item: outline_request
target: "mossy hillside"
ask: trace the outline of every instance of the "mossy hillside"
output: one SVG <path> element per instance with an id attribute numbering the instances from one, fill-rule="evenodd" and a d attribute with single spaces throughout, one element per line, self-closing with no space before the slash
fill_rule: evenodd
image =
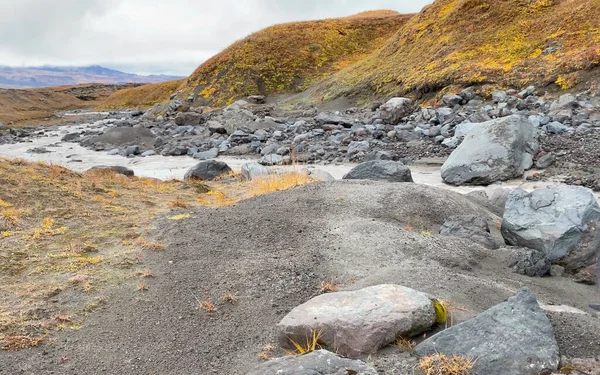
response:
<path id="1" fill-rule="evenodd" d="M 367 94 L 400 95 L 414 94 L 419 97 L 430 92 L 435 92 L 450 85 L 464 86 L 488 83 L 504 86 L 520 87 L 533 83 L 556 84 L 557 88 L 568 89 L 576 85 L 582 72 L 596 68 L 600 61 L 600 0 L 438 0 L 407 22 L 384 47 L 370 55 L 365 59 L 326 80 L 320 88 L 329 98 L 345 95 Z"/>
<path id="2" fill-rule="evenodd" d="M 271 95 L 302 91 L 332 74 L 345 68 L 362 59 L 381 46 L 404 24 L 410 19 L 411 15 L 401 15 L 392 11 L 376 11 L 362 13 L 351 17 L 318 21 L 299 22 L 276 25 L 257 32 L 235 43 L 201 65 L 188 79 L 183 88 L 183 95 L 196 94 L 199 104 L 224 105 L 244 96 L 255 94 Z"/>
<path id="3" fill-rule="evenodd" d="M 128 108 L 146 108 L 169 99 L 170 95 L 178 91 L 185 81 L 183 80 L 175 80 L 153 84 L 149 84 L 129 89 L 119 90 L 104 100 L 98 108 L 101 109 Z"/>

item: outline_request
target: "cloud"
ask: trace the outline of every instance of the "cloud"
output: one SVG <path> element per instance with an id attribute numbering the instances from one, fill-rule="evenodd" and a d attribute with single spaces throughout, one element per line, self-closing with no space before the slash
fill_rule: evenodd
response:
<path id="1" fill-rule="evenodd" d="M 416 12 L 432 0 L 403 1 L 399 0 L 327 0 L 210 0 L 1 0 L 0 8 L 0 65 L 26 66 L 39 65 L 83 65 L 98 64 L 137 73 L 158 73 L 188 75 L 202 62 L 235 41 L 253 32 L 276 23 L 346 16 L 367 10 L 380 9 L 392 9 L 403 13 Z"/>

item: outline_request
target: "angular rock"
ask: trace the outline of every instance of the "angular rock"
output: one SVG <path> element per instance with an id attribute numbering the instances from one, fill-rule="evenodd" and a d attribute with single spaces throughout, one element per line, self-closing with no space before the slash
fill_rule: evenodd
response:
<path id="1" fill-rule="evenodd" d="M 551 153 L 547 153 L 549 154 L 544 155 L 537 160 L 536 163 L 536 168 L 541 169 L 545 169 L 549 167 L 554 163 L 556 159 L 554 155 Z"/>
<path id="2" fill-rule="evenodd" d="M 558 346 L 551 323 L 538 304 L 535 296 L 528 288 L 523 288 L 506 302 L 499 304 L 467 321 L 447 329 L 427 339 L 415 348 L 415 353 L 421 357 L 437 353 L 462 356 L 474 359 L 473 374 L 498 375 L 537 375 L 541 373 L 550 373 L 558 368 L 560 357 Z"/>
<path id="3" fill-rule="evenodd" d="M 394 182 L 413 182 L 411 172 L 409 168 L 400 162 L 385 160 L 375 160 L 362 163 L 355 167 L 346 174 L 342 179 L 359 179 L 376 180 Z"/>
<path id="4" fill-rule="evenodd" d="M 497 90 L 492 93 L 492 98 L 493 102 L 498 103 L 503 103 L 507 101 L 508 97 L 507 93 L 505 91 Z"/>
<path id="5" fill-rule="evenodd" d="M 262 177 L 270 175 L 270 169 L 258 163 L 245 163 L 241 168 L 241 173 L 243 177 L 247 180 L 251 180 L 258 177 Z"/>
<path id="6" fill-rule="evenodd" d="M 373 353 L 392 342 L 399 336 L 412 336 L 424 332 L 435 323 L 435 313 L 431 299 L 426 294 L 398 285 L 378 285 L 355 291 L 330 293 L 318 296 L 295 308 L 277 324 L 281 346 L 290 347 L 290 339 L 299 342 L 305 342 L 315 330 L 321 333 L 321 341 L 341 355 L 352 357 Z"/>
<path id="7" fill-rule="evenodd" d="M 469 184 L 488 185 L 494 182 L 506 180 L 522 176 L 524 172 L 523 162 L 525 153 L 531 153 L 533 148 L 537 143 L 536 135 L 533 125 L 524 117 L 516 115 L 504 118 L 492 120 L 474 127 L 465 137 L 464 141 L 456 148 L 441 168 L 441 176 L 446 183 L 457 185 Z"/>
<path id="8" fill-rule="evenodd" d="M 198 125 L 204 122 L 205 120 L 204 116 L 202 114 L 194 112 L 181 112 L 176 115 L 175 120 L 176 125 L 182 126 L 185 125 Z"/>
<path id="9" fill-rule="evenodd" d="M 315 117 L 315 121 L 321 126 L 329 124 L 340 125 L 344 126 L 345 128 L 349 128 L 353 125 L 352 121 L 346 119 L 338 115 L 329 114 L 322 112 Z"/>
<path id="10" fill-rule="evenodd" d="M 463 97 L 462 97 L 458 95 L 444 95 L 442 99 L 442 102 L 446 105 L 452 107 L 456 105 L 460 105 L 463 101 Z"/>
<path id="11" fill-rule="evenodd" d="M 380 108 L 380 116 L 383 121 L 390 124 L 395 125 L 399 123 L 401 119 L 411 114 L 415 109 L 415 108 L 411 100 L 407 98 L 402 98 L 396 97 L 391 99 L 384 104 Z"/>
<path id="12" fill-rule="evenodd" d="M 391 153 L 384 151 L 373 151 L 364 157 L 364 161 L 383 160 L 392 160 L 393 158 L 391 154 Z"/>
<path id="13" fill-rule="evenodd" d="M 210 160 L 201 162 L 196 165 L 188 170 L 185 174 L 184 179 L 187 180 L 206 180 L 208 181 L 213 180 L 232 171 L 230 167 L 225 163 L 220 161 L 214 160 Z"/>
<path id="14" fill-rule="evenodd" d="M 568 270 L 574 270 L 594 264 L 600 252 L 600 208 L 591 190 L 579 186 L 555 185 L 545 189 L 528 192 L 521 189 L 515 189 L 509 194 L 502 223 L 502 235 L 509 244 L 543 251 L 551 263 L 561 259 L 561 264 Z"/>
<path id="15" fill-rule="evenodd" d="M 537 250 L 527 249 L 515 249 L 510 258 L 508 266 L 513 269 L 514 272 L 531 277 L 542 277 L 548 275 L 551 269 L 551 263 L 543 252 Z"/>
<path id="16" fill-rule="evenodd" d="M 353 155 L 360 152 L 365 152 L 369 151 L 370 147 L 370 145 L 368 141 L 353 141 L 349 144 L 348 149 L 348 153 L 349 155 Z"/>
<path id="17" fill-rule="evenodd" d="M 275 154 L 271 154 L 265 156 L 261 158 L 258 162 L 259 163 L 266 166 L 282 165 L 283 163 L 283 159 L 284 159 L 281 155 Z"/>
<path id="18" fill-rule="evenodd" d="M 246 375 L 345 375 L 349 374 L 356 375 L 377 375 L 378 373 L 374 368 L 362 361 L 343 358 L 331 352 L 324 350 L 318 350 L 305 355 L 284 357 L 268 361 L 249 371 Z"/>
<path id="19" fill-rule="evenodd" d="M 218 122 L 219 121 L 209 120 L 206 125 L 209 131 L 213 133 L 223 134 L 227 134 L 227 130 L 226 130 L 225 126 Z"/>
<path id="20" fill-rule="evenodd" d="M 470 239 L 471 241 L 479 243 L 487 248 L 494 249 L 499 247 L 495 242 L 490 232 L 488 224 L 485 218 L 473 215 L 457 215 L 449 218 L 445 221 L 440 230 L 440 235 Z"/>

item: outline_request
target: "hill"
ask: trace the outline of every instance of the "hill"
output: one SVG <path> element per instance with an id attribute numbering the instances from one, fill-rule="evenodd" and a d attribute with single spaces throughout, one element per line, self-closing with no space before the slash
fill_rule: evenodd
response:
<path id="1" fill-rule="evenodd" d="M 106 99 L 98 108 L 100 109 L 123 108 L 150 107 L 155 104 L 160 103 L 169 99 L 170 95 L 178 91 L 185 83 L 185 79 L 177 80 L 145 85 L 137 87 L 129 88 L 117 91 Z"/>
<path id="2" fill-rule="evenodd" d="M 53 117 L 55 111 L 71 110 L 85 108 L 92 108 L 98 106 L 107 98 L 116 91 L 123 89 L 128 89 L 136 86 L 136 84 L 119 85 L 87 84 L 86 85 L 66 86 L 48 88 L 28 89 L 0 89 L 0 122 L 7 124 L 14 122 L 14 123 L 30 120 L 38 120 Z"/>
<path id="3" fill-rule="evenodd" d="M 363 95 L 372 93 L 401 95 L 414 94 L 417 98 L 431 92 L 436 92 L 450 85 L 464 86 L 489 83 L 504 86 L 522 87 L 532 83 L 547 85 L 555 84 L 562 89 L 571 88 L 598 71 L 594 70 L 600 62 L 600 2 L 596 0 L 437 0 L 403 25 L 384 47 L 357 64 L 333 76 L 321 85 L 322 93 L 330 97 Z"/>
<path id="4" fill-rule="evenodd" d="M 107 100 L 105 107 L 150 106 L 166 99 L 175 91 L 180 90 L 185 99 L 191 94 L 195 94 L 197 104 L 217 106 L 227 104 L 241 97 L 254 94 L 272 95 L 299 92 L 319 82 L 333 73 L 341 70 L 362 59 L 384 44 L 413 15 L 402 15 L 394 11 L 382 10 L 365 12 L 343 18 L 282 24 L 269 27 L 236 42 L 204 63 L 184 82 L 179 82 L 180 87 L 175 83 L 150 85 L 130 90 L 123 90 Z"/>
<path id="5" fill-rule="evenodd" d="M 96 65 L 83 67 L 55 67 L 51 66 L 37 67 L 27 67 L 19 68 L 0 66 L 0 88 L 35 88 L 84 84 L 91 83 L 114 84 L 139 83 L 155 83 L 182 78 L 182 77 L 163 75 L 150 75 L 146 76 L 121 72 L 121 71 L 110 69 Z"/>

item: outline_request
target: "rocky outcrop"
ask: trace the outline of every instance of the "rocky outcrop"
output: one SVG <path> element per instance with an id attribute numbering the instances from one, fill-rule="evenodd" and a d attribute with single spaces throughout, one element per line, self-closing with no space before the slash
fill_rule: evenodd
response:
<path id="1" fill-rule="evenodd" d="M 280 344 L 289 348 L 291 341 L 304 342 L 316 331 L 320 333 L 322 342 L 342 355 L 352 357 L 373 353 L 382 347 L 392 342 L 399 336 L 410 336 L 418 334 L 428 329 L 435 323 L 436 317 L 431 299 L 426 294 L 398 285 L 378 285 L 351 292 L 341 292 L 326 294 L 316 297 L 297 307 L 284 317 L 278 325 Z"/>
<path id="2" fill-rule="evenodd" d="M 560 357 L 558 345 L 550 322 L 538 304 L 535 296 L 529 289 L 523 288 L 506 302 L 499 304 L 467 321 L 447 329 L 427 339 L 415 348 L 416 355 L 423 356 L 439 353 L 451 356 L 458 355 L 474 360 L 473 373 L 491 375 L 535 375 L 552 372 L 558 368 Z"/>
<path id="3" fill-rule="evenodd" d="M 600 252 L 600 208 L 591 190 L 582 187 L 562 185 L 556 185 L 549 188 L 527 192 L 521 189 L 515 189 L 509 194 L 502 223 L 502 233 L 507 242 L 513 245 L 525 247 L 542 251 L 551 262 L 561 260 L 561 264 L 568 270 L 576 270 L 594 264 Z"/>
<path id="4" fill-rule="evenodd" d="M 413 182 L 411 172 L 409 168 L 400 162 L 385 160 L 375 160 L 360 164 L 348 172 L 342 179 L 359 179 L 374 180 L 394 182 Z"/>
<path id="5" fill-rule="evenodd" d="M 362 361 L 343 358 L 335 354 L 325 350 L 318 350 L 302 356 L 289 356 L 268 361 L 247 372 L 248 375 L 341 375 L 349 374 L 358 375 L 377 375 L 378 373 L 374 368 Z"/>
<path id="6" fill-rule="evenodd" d="M 450 156 L 441 169 L 442 178 L 447 183 L 455 185 L 471 184 L 480 185 L 487 185 L 497 181 L 502 181 L 522 176 L 526 167 L 526 160 L 532 160 L 532 154 L 536 152 L 538 147 L 536 139 L 536 133 L 534 127 L 525 117 L 517 116 L 511 116 L 506 118 L 496 119 L 480 124 L 467 133 L 463 142 Z"/>

